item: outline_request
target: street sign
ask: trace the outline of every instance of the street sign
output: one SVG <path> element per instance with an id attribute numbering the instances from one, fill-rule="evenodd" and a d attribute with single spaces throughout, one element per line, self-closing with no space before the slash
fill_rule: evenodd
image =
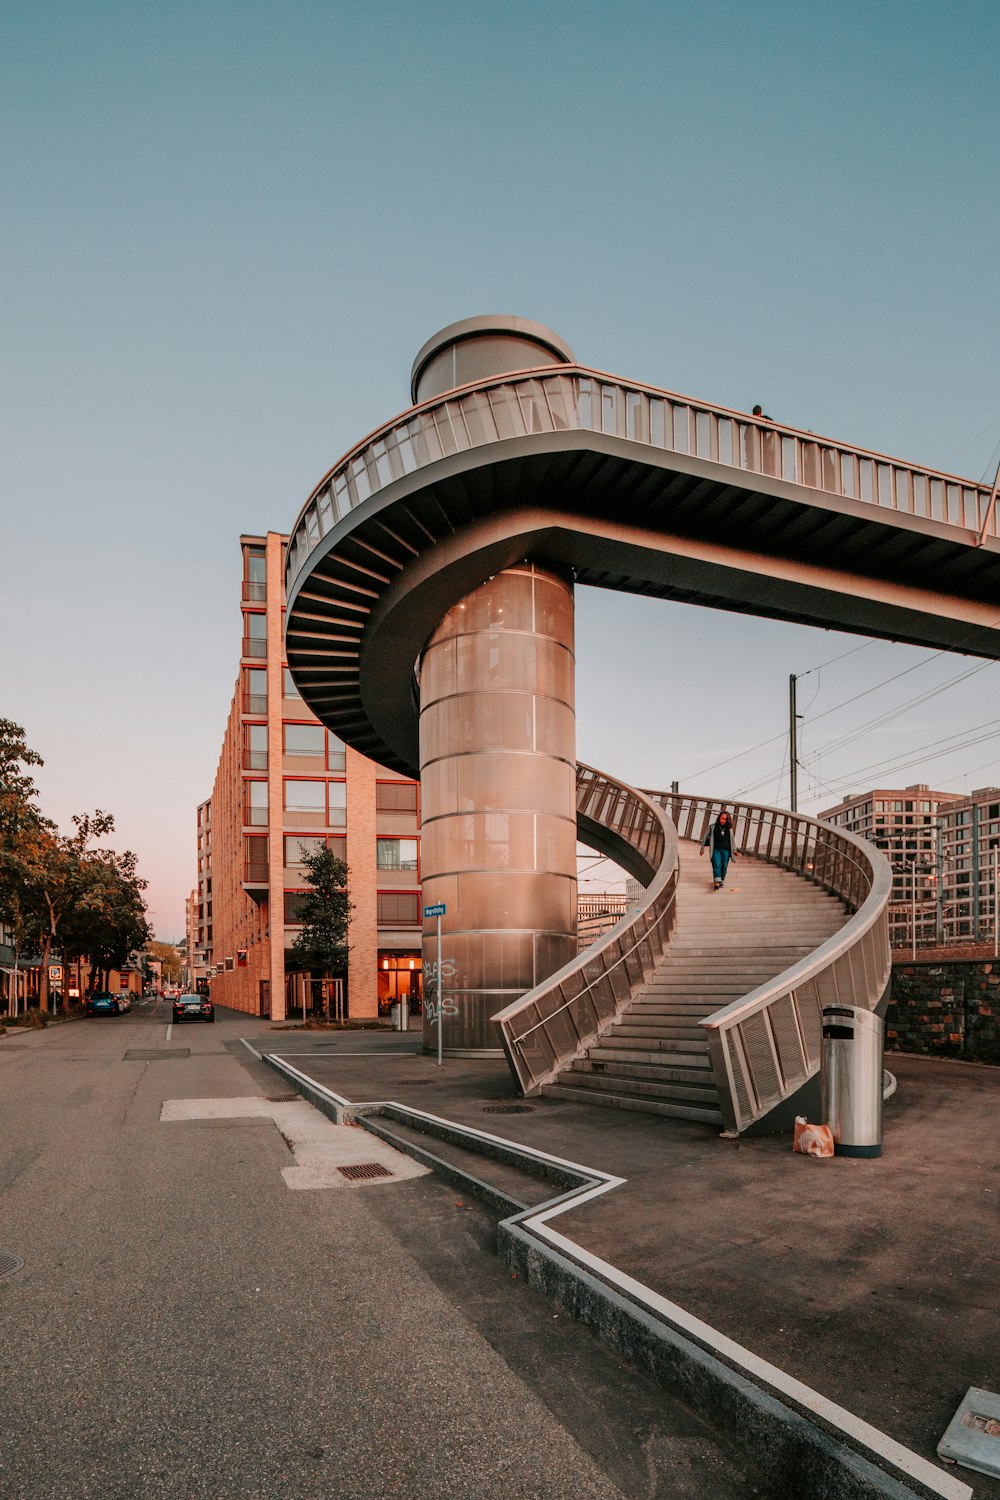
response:
<path id="1" fill-rule="evenodd" d="M 62 965 L 50 964 L 48 969 L 49 979 L 52 980 L 61 980 L 62 976 Z"/>
<path id="2" fill-rule="evenodd" d="M 423 913 L 424 917 L 438 917 L 446 914 L 446 906 L 445 902 L 423 907 Z"/>

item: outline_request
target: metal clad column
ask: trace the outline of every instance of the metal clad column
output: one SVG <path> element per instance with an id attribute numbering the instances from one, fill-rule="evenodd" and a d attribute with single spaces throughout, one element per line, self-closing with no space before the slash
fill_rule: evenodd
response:
<path id="1" fill-rule="evenodd" d="M 420 676 L 420 748 L 422 795 L 422 887 L 424 904 L 444 903 L 444 1048 L 454 1051 L 500 1051 L 498 1033 L 488 1018 L 576 955 L 576 886 L 575 729 L 572 583 L 548 569 L 527 563 L 499 574 L 454 607 L 443 619 L 423 654 Z M 426 921 L 424 935 L 425 970 L 437 960 L 433 921 Z M 436 1047 L 436 1031 L 425 1021 L 425 1049 Z"/>
<path id="2" fill-rule="evenodd" d="M 570 579 L 529 561 L 491 578 L 448 612 L 425 647 L 420 670 L 420 751 L 422 798 L 421 884 L 423 905 L 446 904 L 442 925 L 443 983 L 445 1050 L 502 1053 L 499 1034 L 489 1017 L 574 957 L 577 952 L 574 653 L 573 587 Z M 411 395 L 415 404 L 475 379 L 575 361 L 572 350 L 556 333 L 536 322 L 508 315 L 486 315 L 451 324 L 428 340 L 416 356 L 411 374 Z M 434 919 L 425 919 L 423 935 L 425 978 L 437 960 Z M 424 1050 L 436 1050 L 436 1027 L 424 1019 Z"/>

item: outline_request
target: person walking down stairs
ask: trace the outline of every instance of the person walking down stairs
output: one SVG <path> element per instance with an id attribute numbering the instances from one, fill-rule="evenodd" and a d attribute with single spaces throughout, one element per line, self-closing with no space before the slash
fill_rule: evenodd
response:
<path id="1" fill-rule="evenodd" d="M 732 840 L 732 823 L 730 815 L 723 810 L 709 829 L 702 846 L 701 853 L 703 857 L 705 848 L 709 848 L 714 880 L 714 889 L 719 890 L 724 884 L 729 863 L 736 855 Z"/>

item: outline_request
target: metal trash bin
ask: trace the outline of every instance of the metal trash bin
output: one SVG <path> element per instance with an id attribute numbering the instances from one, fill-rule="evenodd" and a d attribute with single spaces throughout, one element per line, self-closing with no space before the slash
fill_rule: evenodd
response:
<path id="1" fill-rule="evenodd" d="M 821 1081 L 821 1119 L 832 1128 L 836 1156 L 877 1157 L 882 1154 L 883 1044 L 883 1022 L 875 1012 L 847 1005 L 826 1005 L 822 1011 Z"/>
<path id="2" fill-rule="evenodd" d="M 400 1030 L 400 1008 L 398 1002 L 392 1002 L 390 1006 L 390 1010 L 391 1028 L 395 1031 Z"/>

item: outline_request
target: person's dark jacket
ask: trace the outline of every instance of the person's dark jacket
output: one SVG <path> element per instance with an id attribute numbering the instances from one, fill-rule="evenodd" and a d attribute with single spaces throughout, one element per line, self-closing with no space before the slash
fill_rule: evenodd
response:
<path id="1" fill-rule="evenodd" d="M 710 854 L 718 850 L 723 851 L 731 855 L 735 854 L 732 839 L 732 822 L 729 818 L 724 825 L 717 818 L 710 828 L 703 842 L 703 846 L 709 849 Z"/>

